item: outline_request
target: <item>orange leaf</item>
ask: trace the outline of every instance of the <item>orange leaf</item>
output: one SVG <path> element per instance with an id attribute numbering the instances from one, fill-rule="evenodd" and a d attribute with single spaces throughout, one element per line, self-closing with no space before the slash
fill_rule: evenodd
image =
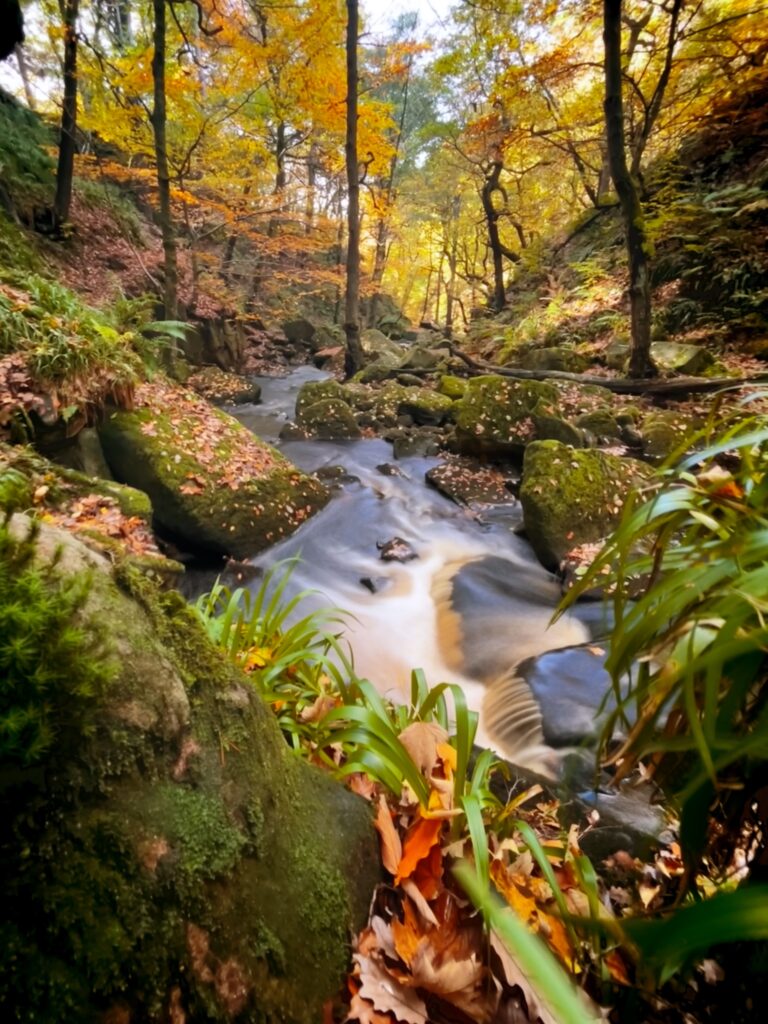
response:
<path id="1" fill-rule="evenodd" d="M 542 879 L 513 873 L 505 867 L 502 861 L 494 860 L 491 865 L 491 876 L 496 887 L 506 901 L 530 929 L 541 936 L 566 965 L 573 966 L 573 951 L 563 921 L 546 910 L 543 905 L 553 901 L 548 884 Z"/>
<path id="2" fill-rule="evenodd" d="M 399 884 L 402 879 L 411 877 L 419 862 L 429 855 L 430 851 L 437 843 L 443 823 L 441 819 L 427 819 L 421 818 L 410 830 L 406 839 L 403 850 L 403 854 L 397 867 L 395 884 Z"/>
<path id="3" fill-rule="evenodd" d="M 402 844 L 399 836 L 393 824 L 391 814 L 384 795 L 380 794 L 378 809 L 374 824 L 380 836 L 382 861 L 386 870 L 393 874 L 397 874 L 402 856 Z"/>

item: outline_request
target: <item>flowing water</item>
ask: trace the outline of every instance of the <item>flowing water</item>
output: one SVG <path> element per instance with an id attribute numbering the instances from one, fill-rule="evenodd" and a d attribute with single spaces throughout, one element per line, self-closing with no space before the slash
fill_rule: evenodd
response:
<path id="1" fill-rule="evenodd" d="M 333 442 L 317 440 L 278 442 L 279 429 L 293 414 L 297 391 L 304 382 L 328 376 L 306 366 L 283 378 L 261 378 L 262 403 L 234 410 L 240 421 L 264 439 L 277 444 L 288 458 L 307 472 L 344 467 L 329 504 L 290 537 L 253 560 L 264 568 L 290 556 L 301 556 L 290 582 L 293 593 L 310 587 L 317 592 L 304 607 L 334 605 L 352 614 L 347 632 L 358 674 L 371 680 L 382 693 L 401 700 L 407 692 L 412 668 L 423 668 L 429 683 L 458 682 L 465 690 L 470 706 L 481 712 L 478 741 L 496 747 L 509 756 L 515 737 L 504 740 L 488 728 L 489 717 L 482 708 L 490 689 L 507 686 L 511 668 L 526 657 L 586 640 L 590 634 L 588 610 L 549 624 L 560 591 L 555 581 L 539 564 L 525 540 L 514 533 L 522 517 L 516 501 L 475 514 L 458 506 L 424 483 L 425 472 L 439 463 L 439 457 L 393 459 L 391 444 L 381 439 Z M 403 538 L 418 557 L 406 562 L 382 561 L 380 546 L 396 537 Z M 380 466 L 397 468 L 383 473 Z"/>

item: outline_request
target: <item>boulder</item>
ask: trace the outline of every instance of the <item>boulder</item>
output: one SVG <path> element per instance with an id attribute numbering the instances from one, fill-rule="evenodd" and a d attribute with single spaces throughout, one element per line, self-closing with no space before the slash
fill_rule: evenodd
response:
<path id="1" fill-rule="evenodd" d="M 283 322 L 281 326 L 283 333 L 289 342 L 307 345 L 311 345 L 316 332 L 315 325 L 305 318 L 298 318 Z"/>
<path id="2" fill-rule="evenodd" d="M 450 398 L 436 391 L 426 388 L 408 388 L 407 392 L 398 405 L 398 414 L 410 416 L 415 424 L 439 426 L 446 422 L 452 415 L 454 404 Z"/>
<path id="3" fill-rule="evenodd" d="M 575 373 L 581 373 L 589 366 L 589 361 L 571 348 L 556 346 L 557 347 L 534 348 L 522 355 L 518 363 L 522 368 L 535 371 L 542 370 L 547 371 L 551 370 Z"/>
<path id="4" fill-rule="evenodd" d="M 240 558 L 250 557 L 290 533 L 328 501 L 328 491 L 316 480 L 302 473 L 277 451 L 261 441 L 230 416 L 189 393 L 158 379 L 137 389 L 136 409 L 112 413 L 100 427 L 100 436 L 108 464 L 117 479 L 149 494 L 158 526 L 192 550 L 203 550 Z"/>
<path id="5" fill-rule="evenodd" d="M 640 431 L 643 453 L 647 457 L 657 461 L 664 460 L 676 451 L 685 449 L 686 438 L 695 432 L 697 425 L 690 417 L 671 410 L 654 410 L 643 419 Z"/>
<path id="6" fill-rule="evenodd" d="M 446 395 L 454 401 L 462 398 L 466 392 L 467 386 L 467 379 L 447 374 L 440 377 L 438 388 L 441 394 Z"/>
<path id="7" fill-rule="evenodd" d="M 454 403 L 454 414 L 456 425 L 456 442 L 460 451 L 472 454 L 485 454 L 502 457 L 520 455 L 527 444 L 539 437 L 534 420 L 536 416 L 557 417 L 559 390 L 548 382 L 526 381 L 495 375 L 486 375 L 469 380 L 463 397 Z"/>
<path id="8" fill-rule="evenodd" d="M 675 372 L 688 375 L 699 375 L 712 366 L 715 360 L 711 352 L 701 346 L 668 342 L 654 342 L 651 346 L 651 357 L 659 369 L 669 372 Z"/>
<path id="9" fill-rule="evenodd" d="M 598 450 L 576 450 L 553 439 L 531 443 L 525 451 L 520 498 L 523 510 L 526 534 L 537 556 L 545 567 L 556 570 L 568 551 L 580 544 L 602 541 L 618 521 L 628 492 L 652 472 L 648 466 L 635 460 L 619 458 Z"/>
<path id="10" fill-rule="evenodd" d="M 329 398 L 308 406 L 303 406 L 301 412 L 297 418 L 297 425 L 308 434 L 325 440 L 348 439 L 360 438 L 361 432 L 354 414 L 348 404 L 340 399 Z"/>
<path id="11" fill-rule="evenodd" d="M 394 357 L 398 362 L 402 359 L 404 351 L 401 345 L 387 337 L 383 332 L 374 328 L 366 328 L 361 332 L 360 339 L 362 348 L 366 357 L 372 360 L 384 356 Z"/>
<path id="12" fill-rule="evenodd" d="M 213 364 L 224 370 L 237 370 L 242 365 L 247 345 L 247 338 L 243 322 L 234 319 L 212 318 L 191 318 L 188 325 L 185 340 L 180 343 L 180 348 L 188 360 L 195 365 Z"/>
<path id="13" fill-rule="evenodd" d="M 162 592 L 128 560 L 116 566 L 63 532 L 42 525 L 34 543 L 47 603 L 27 605 L 28 629 L 44 614 L 46 645 L 36 647 L 28 672 L 43 666 L 54 690 L 43 696 L 32 680 L 25 689 L 25 709 L 44 716 L 50 739 L 47 748 L 3 749 L 0 755 L 4 824 L 1 844 L 5 893 L 0 915 L 4 952 L 0 975 L 0 997 L 7 1019 L 57 1022 L 162 1020 L 228 1022 L 234 1019 L 310 1024 L 322 1018 L 324 1005 L 336 992 L 348 962 L 350 933 L 362 925 L 378 874 L 378 852 L 367 804 L 292 754 L 274 719 L 247 677 L 210 645 L 194 613 L 178 593 Z M 75 625 L 79 631 L 78 651 L 68 648 L 75 674 L 48 653 Z M 51 607 L 69 585 L 85 593 L 68 619 L 51 617 Z M 27 543 L 30 521 L 17 515 L 10 526 L 17 545 Z M 14 713 L 13 697 L 4 689 L 2 716 Z"/>

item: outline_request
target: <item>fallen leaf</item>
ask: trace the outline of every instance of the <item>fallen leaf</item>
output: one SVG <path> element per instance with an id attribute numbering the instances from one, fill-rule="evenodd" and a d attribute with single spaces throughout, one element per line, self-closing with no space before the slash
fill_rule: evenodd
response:
<path id="1" fill-rule="evenodd" d="M 429 855 L 430 851 L 437 843 L 443 824 L 441 819 L 432 819 L 420 818 L 410 830 L 403 846 L 403 853 L 396 870 L 395 884 L 399 884 L 404 879 L 408 878 L 412 875 L 420 861 Z"/>
<path id="2" fill-rule="evenodd" d="M 381 1013 L 391 1013 L 400 1021 L 410 1024 L 428 1024 L 427 1010 L 424 1002 L 413 989 L 403 985 L 379 963 L 376 959 L 355 954 L 353 958 L 359 969 L 360 990 L 358 994 L 361 999 L 369 1000 L 375 1009 Z"/>
<path id="3" fill-rule="evenodd" d="M 415 721 L 408 726 L 400 733 L 398 738 L 421 773 L 429 779 L 438 759 L 438 745 L 447 742 L 448 734 L 438 723 Z"/>
<path id="4" fill-rule="evenodd" d="M 374 824 L 380 835 L 382 862 L 387 871 L 394 875 L 397 874 L 403 851 L 401 840 L 393 824 L 391 814 L 384 795 L 380 794 L 378 809 Z"/>

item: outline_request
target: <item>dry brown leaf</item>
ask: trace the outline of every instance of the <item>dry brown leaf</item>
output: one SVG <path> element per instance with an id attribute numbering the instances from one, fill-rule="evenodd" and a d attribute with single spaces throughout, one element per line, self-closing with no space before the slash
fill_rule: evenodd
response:
<path id="1" fill-rule="evenodd" d="M 372 1004 L 375 1010 L 381 1013 L 391 1013 L 400 1021 L 410 1024 L 428 1024 L 426 1005 L 414 990 L 402 984 L 375 959 L 356 954 L 352 957 L 359 969 L 360 989 L 358 995 Z"/>
<path id="2" fill-rule="evenodd" d="M 410 724 L 400 733 L 398 738 L 420 772 L 429 779 L 438 760 L 438 745 L 446 743 L 448 736 L 447 732 L 436 723 L 416 721 Z"/>
<path id="3" fill-rule="evenodd" d="M 527 977 L 520 968 L 497 933 L 491 929 L 490 936 L 490 943 L 501 964 L 505 982 L 510 987 L 519 987 L 523 993 L 531 1021 L 539 1021 L 543 1024 L 560 1024 L 559 1020 L 555 1017 L 544 1000 L 532 987 Z"/>
<path id="4" fill-rule="evenodd" d="M 387 871 L 394 875 L 398 873 L 399 865 L 402 858 L 403 850 L 400 838 L 393 824 L 391 814 L 384 795 L 380 794 L 378 808 L 374 824 L 380 835 L 382 862 Z"/>

